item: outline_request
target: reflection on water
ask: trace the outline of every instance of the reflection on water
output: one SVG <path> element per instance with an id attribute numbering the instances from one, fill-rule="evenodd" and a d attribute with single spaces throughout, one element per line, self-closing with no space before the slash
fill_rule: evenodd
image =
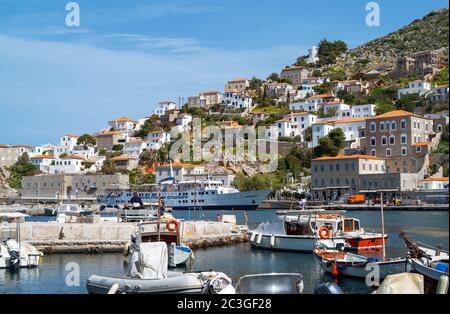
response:
<path id="1" fill-rule="evenodd" d="M 124 273 L 123 262 L 124 258 L 122 254 L 106 254 L 92 255 L 67 254 L 63 255 L 44 255 L 42 267 L 38 269 L 22 269 L 14 275 L 5 270 L 0 270 L 0 293 L 86 293 L 85 284 L 88 277 L 92 274 L 119 276 Z M 318 264 L 311 254 L 276 252 L 251 249 L 249 244 L 195 250 L 195 263 L 183 270 L 214 270 L 223 272 L 229 275 L 235 283 L 242 276 L 250 274 L 277 272 L 296 272 L 301 273 L 304 279 L 306 293 L 311 293 L 319 282 L 332 281 L 331 277 L 322 273 Z M 406 250 L 403 240 L 399 238 L 398 231 L 403 230 L 410 234 L 415 240 L 432 245 L 442 244 L 447 250 L 449 246 L 448 225 L 448 212 L 385 212 L 386 233 L 390 233 L 386 252 L 389 257 L 406 256 Z M 380 216 L 378 211 L 353 211 L 346 214 L 361 220 L 362 226 L 368 230 L 380 230 Z M 345 293 L 369 293 L 373 290 L 366 286 L 363 281 L 347 278 L 340 278 L 338 283 Z M 248 212 L 249 225 L 254 228 L 261 221 L 274 221 L 274 210 L 262 210 L 264 211 Z M 80 286 L 66 286 L 66 278 L 69 273 L 66 267 L 69 262 L 77 262 L 80 268 Z M 239 223 L 243 223 L 245 218 L 244 212 L 221 212 L 221 214 L 236 214 Z M 175 217 L 188 219 L 193 217 L 192 213 L 186 212 L 174 212 Z M 203 213 L 205 219 L 216 220 L 218 212 L 211 211 Z M 369 252 L 379 256 L 380 252 Z"/>

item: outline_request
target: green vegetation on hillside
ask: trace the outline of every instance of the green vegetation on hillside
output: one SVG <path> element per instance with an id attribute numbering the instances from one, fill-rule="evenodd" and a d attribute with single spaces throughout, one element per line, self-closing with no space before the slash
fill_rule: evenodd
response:
<path id="1" fill-rule="evenodd" d="M 8 179 L 8 183 L 11 188 L 19 189 L 23 186 L 21 184 L 23 176 L 31 176 L 36 175 L 39 171 L 33 164 L 29 162 L 29 157 L 27 153 L 25 153 L 20 156 L 15 164 L 8 168 L 10 175 Z"/>

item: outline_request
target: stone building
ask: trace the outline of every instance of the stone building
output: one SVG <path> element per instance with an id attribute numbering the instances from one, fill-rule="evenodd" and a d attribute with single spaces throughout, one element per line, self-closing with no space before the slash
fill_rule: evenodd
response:
<path id="1" fill-rule="evenodd" d="M 121 132 L 117 131 L 107 131 L 109 132 L 100 133 L 95 135 L 97 146 L 97 151 L 99 152 L 103 150 L 104 148 L 107 152 L 112 150 L 114 145 L 120 144 L 125 142 L 126 138 Z"/>
<path id="2" fill-rule="evenodd" d="M 416 174 L 401 173 L 387 173 L 386 160 L 377 157 L 365 155 L 353 155 L 351 156 L 321 157 L 313 160 L 311 167 L 311 189 L 314 200 L 337 200 L 351 195 L 362 194 L 369 194 L 374 191 L 381 189 L 396 192 L 414 190 L 417 185 L 417 178 Z"/>
<path id="3" fill-rule="evenodd" d="M 366 126 L 360 130 L 361 145 L 365 150 L 366 154 L 386 159 L 386 167 L 388 172 L 395 173 L 418 173 L 425 170 L 427 161 L 427 156 L 423 151 L 427 151 L 435 145 L 433 126 L 433 120 L 425 118 L 403 110 L 397 110 L 366 119 Z"/>
<path id="4" fill-rule="evenodd" d="M 88 199 L 95 200 L 100 195 L 104 194 L 105 190 L 119 186 L 125 188 L 129 188 L 129 180 L 128 175 L 123 174 L 105 175 L 71 174 L 45 174 L 33 176 L 24 176 L 22 179 L 22 185 L 21 198 L 27 199 L 59 200 L 63 192 L 63 199 Z"/>
<path id="5" fill-rule="evenodd" d="M 391 72 L 391 76 L 395 78 L 402 77 L 406 77 L 416 75 L 418 75 L 422 77 L 428 74 L 432 74 L 433 75 L 438 72 L 440 63 L 439 53 L 435 51 L 423 51 L 400 57 L 397 59 L 395 68 L 393 72 Z"/>
<path id="6" fill-rule="evenodd" d="M 309 77 L 310 75 L 310 71 L 300 66 L 287 66 L 281 71 L 280 76 L 281 79 L 287 79 L 291 81 L 293 85 L 298 86 L 302 84 L 303 80 Z"/>
<path id="7" fill-rule="evenodd" d="M 13 165 L 18 159 L 21 154 L 22 154 L 20 148 L 9 145 L 4 144 L 0 144 L 0 167 L 8 167 Z"/>

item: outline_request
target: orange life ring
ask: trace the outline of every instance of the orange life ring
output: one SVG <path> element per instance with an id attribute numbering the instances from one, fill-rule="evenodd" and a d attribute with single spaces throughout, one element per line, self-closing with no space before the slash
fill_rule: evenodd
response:
<path id="1" fill-rule="evenodd" d="M 329 230 L 328 228 L 324 226 L 319 229 L 319 235 L 321 239 L 325 240 L 329 238 L 330 238 L 331 234 L 330 228 Z"/>
<path id="2" fill-rule="evenodd" d="M 176 220 L 172 219 L 167 222 L 166 227 L 168 231 L 173 232 L 177 231 L 179 227 L 179 222 Z"/>

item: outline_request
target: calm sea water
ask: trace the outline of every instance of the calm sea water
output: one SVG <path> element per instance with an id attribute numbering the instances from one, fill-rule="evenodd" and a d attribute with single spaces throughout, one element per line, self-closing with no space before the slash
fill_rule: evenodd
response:
<path id="1" fill-rule="evenodd" d="M 81 255 L 77 254 L 44 255 L 42 266 L 38 269 L 23 269 L 14 275 L 5 270 L 0 270 L 0 293 L 86 293 L 85 283 L 87 278 L 93 274 L 111 275 L 115 276 L 123 274 L 123 254 L 117 254 Z M 195 250 L 195 262 L 185 270 L 214 270 L 223 272 L 229 275 L 235 283 L 243 275 L 260 273 L 277 272 L 297 272 L 303 275 L 305 286 L 305 292 L 311 293 L 318 283 L 332 280 L 330 276 L 323 274 L 311 254 L 275 252 L 251 249 L 249 244 Z M 385 224 L 389 237 L 387 256 L 405 256 L 406 250 L 403 242 L 398 235 L 399 230 L 405 230 L 416 240 L 432 245 L 442 244 L 447 250 L 449 246 L 449 212 L 399 212 L 385 212 Z M 363 227 L 368 230 L 380 231 L 380 216 L 378 211 L 353 211 L 346 214 L 360 219 Z M 361 281 L 347 278 L 340 278 L 337 283 L 347 293 L 369 293 L 373 291 Z M 249 224 L 251 228 L 264 221 L 273 221 L 275 216 L 275 210 L 263 210 L 248 213 Z M 65 279 L 69 271 L 65 269 L 72 262 L 78 263 L 80 271 L 80 286 L 67 286 Z M 203 213 L 203 219 L 217 220 L 217 212 L 210 211 Z M 221 212 L 221 214 L 236 214 L 239 223 L 244 223 L 244 212 Z M 174 215 L 179 218 L 194 218 L 192 213 L 186 212 L 175 212 Z M 29 220 L 43 220 L 49 218 L 39 217 L 34 217 Z"/>

